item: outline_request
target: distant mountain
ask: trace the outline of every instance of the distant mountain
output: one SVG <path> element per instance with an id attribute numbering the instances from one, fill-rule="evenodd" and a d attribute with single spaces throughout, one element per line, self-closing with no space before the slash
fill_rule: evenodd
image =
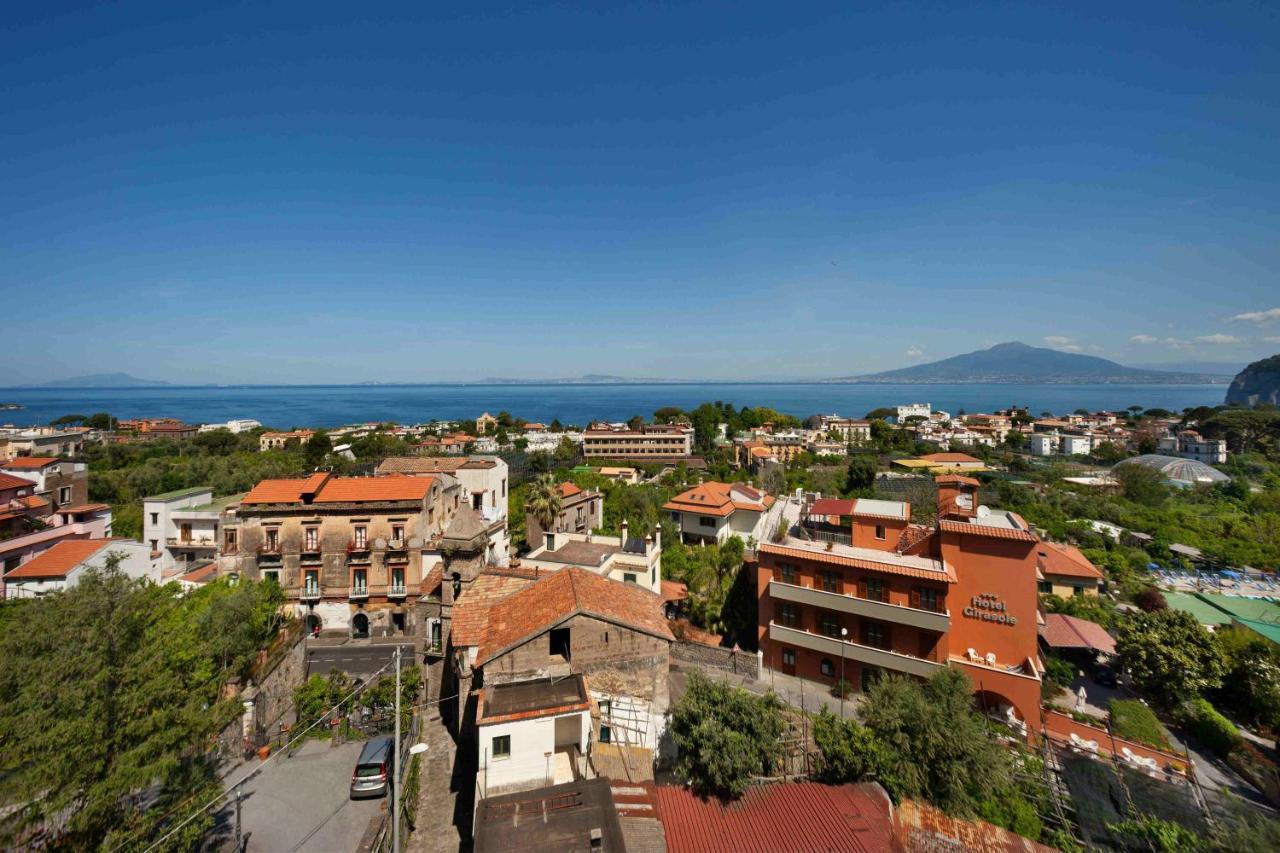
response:
<path id="1" fill-rule="evenodd" d="M 31 387 L 61 387 L 84 388 L 119 388 L 165 386 L 171 383 L 161 381 L 141 379 L 125 373 L 107 373 L 86 375 L 57 380 L 48 381 Z"/>
<path id="2" fill-rule="evenodd" d="M 1026 345 L 1020 342 L 1009 342 L 934 362 L 879 373 L 835 379 L 836 382 L 883 383 L 1023 383 L 1046 384 L 1093 384 L 1112 383 L 1145 384 L 1217 383 L 1226 381 L 1224 377 L 1201 374 L 1150 370 L 1126 367 L 1103 358 Z"/>
<path id="3" fill-rule="evenodd" d="M 697 382 L 701 380 L 690 380 L 651 378 L 636 378 L 597 374 L 589 374 L 574 378 L 544 379 L 488 378 L 480 380 L 477 384 L 508 385 L 545 385 L 568 384 L 643 384 L 689 382 Z"/>
<path id="4" fill-rule="evenodd" d="M 1252 406 L 1263 404 L 1280 405 L 1280 355 L 1274 355 L 1268 358 L 1251 363 L 1234 378 L 1230 385 L 1225 398 L 1225 403 Z"/>

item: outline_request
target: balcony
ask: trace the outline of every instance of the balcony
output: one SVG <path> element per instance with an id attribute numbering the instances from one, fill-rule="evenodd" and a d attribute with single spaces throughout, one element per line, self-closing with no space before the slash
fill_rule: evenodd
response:
<path id="1" fill-rule="evenodd" d="M 892 651 L 879 649 L 786 626 L 771 622 L 769 628 L 770 639 L 776 642 L 807 649 L 835 657 L 843 656 L 847 660 L 851 660 L 918 677 L 927 678 L 944 666 L 940 663 Z"/>
<path id="2" fill-rule="evenodd" d="M 369 589 L 367 585 L 359 585 L 350 587 L 348 598 L 352 600 L 365 600 L 369 598 Z"/>
<path id="3" fill-rule="evenodd" d="M 769 585 L 769 593 L 772 598 L 851 614 L 863 617 L 942 633 L 949 630 L 950 620 L 947 611 L 936 612 L 861 598 L 855 596 L 809 588 L 772 580 Z"/>
<path id="4" fill-rule="evenodd" d="M 298 594 L 301 601 L 319 601 L 322 597 L 321 588 L 317 585 L 305 585 Z"/>
<path id="5" fill-rule="evenodd" d="M 192 538 L 184 539 L 180 537 L 168 537 L 165 542 L 168 547 L 196 549 L 216 549 L 218 545 L 217 541 L 212 538 Z"/>
<path id="6" fill-rule="evenodd" d="M 390 598 L 405 598 L 407 594 L 406 584 L 402 583 L 396 583 L 392 582 L 387 588 L 387 596 Z"/>

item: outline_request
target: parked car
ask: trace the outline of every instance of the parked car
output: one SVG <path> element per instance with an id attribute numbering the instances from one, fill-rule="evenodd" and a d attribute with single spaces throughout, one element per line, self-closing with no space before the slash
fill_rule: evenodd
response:
<path id="1" fill-rule="evenodd" d="M 1093 673 L 1093 680 L 1097 685 L 1113 688 L 1117 686 L 1116 673 L 1112 667 L 1103 665 L 1096 668 Z"/>
<path id="2" fill-rule="evenodd" d="M 392 737 L 379 737 L 368 740 L 362 750 L 354 768 L 350 790 L 350 795 L 353 799 L 367 796 L 378 797 L 386 795 L 393 782 L 394 772 L 394 746 Z"/>

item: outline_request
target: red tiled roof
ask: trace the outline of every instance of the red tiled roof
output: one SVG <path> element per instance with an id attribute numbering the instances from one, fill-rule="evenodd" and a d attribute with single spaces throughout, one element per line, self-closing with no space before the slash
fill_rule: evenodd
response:
<path id="1" fill-rule="evenodd" d="M 293 503 L 300 502 L 303 488 L 308 481 L 304 479 L 271 479 L 261 481 L 245 495 L 241 502 L 243 504 Z"/>
<path id="2" fill-rule="evenodd" d="M 530 579 L 505 574 L 486 572 L 479 575 L 457 601 L 452 612 L 452 623 L 450 633 L 451 643 L 456 647 L 480 646 L 483 642 L 490 609 L 493 605 L 530 585 Z"/>
<path id="3" fill-rule="evenodd" d="M 1040 637 L 1052 648 L 1084 649 L 1099 651 L 1109 654 L 1115 654 L 1115 642 L 1103 627 L 1093 622 L 1064 614 L 1050 613 L 1044 616 L 1044 624 L 1038 628 Z"/>
<path id="4" fill-rule="evenodd" d="M 967 454 L 946 452 L 923 455 L 917 458 L 926 461 L 940 463 L 973 463 L 982 464 L 982 460 L 976 458 Z"/>
<path id="5" fill-rule="evenodd" d="M 87 504 L 83 504 L 67 507 L 61 507 L 57 510 L 59 514 L 78 514 L 88 512 L 97 512 L 111 509 L 110 504 L 100 503 L 91 503 Z"/>
<path id="6" fill-rule="evenodd" d="M 728 853 L 732 851 L 760 851 L 764 853 L 831 853 L 838 850 L 859 853 L 888 850 L 893 848 L 891 806 L 887 794 L 876 784 L 832 786 L 794 782 L 751 786 L 739 800 L 727 802 L 714 797 L 703 799 L 685 787 L 657 786 L 656 793 L 669 853 Z"/>
<path id="7" fill-rule="evenodd" d="M 568 498 L 573 496 L 582 492 L 582 489 L 575 484 L 567 481 L 559 484 L 559 490 L 562 498 Z"/>
<path id="8" fill-rule="evenodd" d="M 734 510 L 738 509 L 755 512 L 762 512 L 772 506 L 775 500 L 773 496 L 768 495 L 743 484 L 733 484 L 711 481 L 691 488 L 677 495 L 662 507 L 668 511 L 696 512 L 703 514 L 723 517 L 731 515 Z M 757 500 L 762 497 L 762 504 L 733 500 L 733 492 L 737 492 L 748 498 L 754 495 Z"/>
<path id="9" fill-rule="evenodd" d="M 216 564 L 210 563 L 206 565 L 181 575 L 179 580 L 190 583 L 205 583 L 213 579 L 216 573 Z"/>
<path id="10" fill-rule="evenodd" d="M 89 559 L 113 541 L 104 539 L 67 539 L 59 542 L 22 565 L 3 576 L 5 581 L 28 579 L 64 578 L 70 570 Z"/>
<path id="11" fill-rule="evenodd" d="M 29 456 L 23 457 L 21 456 L 0 464 L 0 468 L 27 470 L 43 468 L 50 464 L 60 461 L 57 457 L 41 457 Z"/>
<path id="12" fill-rule="evenodd" d="M 938 571 L 890 562 L 850 556 L 830 551 L 824 551 L 795 548 L 769 543 L 761 543 L 758 547 L 759 553 L 768 553 L 798 559 L 803 559 L 907 577 L 955 583 L 957 579 L 953 567 L 942 562 L 942 570 Z M 891 555 L 886 551 L 886 557 Z"/>
<path id="13" fill-rule="evenodd" d="M 9 490 L 9 489 L 30 488 L 34 487 L 34 482 L 25 478 L 17 477 L 1 472 L 0 473 L 0 489 Z"/>
<path id="14" fill-rule="evenodd" d="M 935 481 L 938 485 L 951 484 L 961 484 L 975 486 L 980 486 L 980 482 L 976 479 L 956 474 L 950 474 L 937 477 Z"/>
<path id="15" fill-rule="evenodd" d="M 1037 541 L 1037 537 L 1029 531 L 1002 527 L 949 520 L 939 520 L 939 529 L 946 532 L 980 535 L 995 538 L 1008 539 L 1033 542 Z"/>
<path id="16" fill-rule="evenodd" d="M 1074 577 L 1101 580 L 1103 576 L 1102 572 L 1076 547 L 1069 545 L 1042 541 L 1037 552 L 1037 567 L 1043 575 Z"/>
<path id="17" fill-rule="evenodd" d="M 434 478 L 430 477 L 401 477 L 391 476 L 374 478 L 334 478 L 325 483 L 314 499 L 314 503 L 396 501 L 422 501 L 428 494 Z"/>
<path id="18" fill-rule="evenodd" d="M 853 514 L 856 501 L 830 498 L 823 498 L 814 502 L 810 508 L 810 515 L 827 516 L 847 516 Z"/>
<path id="19" fill-rule="evenodd" d="M 687 600 L 688 596 L 687 584 L 669 580 L 663 579 L 660 581 L 661 591 L 661 597 L 664 603 L 666 602 Z"/>
<path id="20" fill-rule="evenodd" d="M 674 638 L 661 612 L 661 598 L 640 586 L 609 579 L 577 567 L 570 567 L 555 572 L 490 607 L 483 641 L 477 653 L 476 665 L 480 666 L 494 657 L 580 613 L 669 640 Z"/>
<path id="21" fill-rule="evenodd" d="M 30 509 L 39 509 L 48 506 L 48 501 L 44 498 L 36 495 L 22 497 L 18 499 L 23 505 Z"/>

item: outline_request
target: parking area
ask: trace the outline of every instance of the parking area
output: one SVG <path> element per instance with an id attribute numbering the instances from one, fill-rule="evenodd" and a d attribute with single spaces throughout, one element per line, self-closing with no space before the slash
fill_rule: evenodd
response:
<path id="1" fill-rule="evenodd" d="M 305 851 L 349 853 L 356 850 L 371 819 L 380 814 L 390 801 L 385 798 L 350 800 L 349 787 L 354 764 L 364 743 L 358 742 L 332 747 L 329 742 L 311 740 L 291 757 L 281 756 L 270 761 L 260 774 L 243 785 L 242 824 L 249 851 Z M 233 821 L 234 798 L 229 797 L 223 820 Z M 228 783 L 242 777 L 243 771 L 229 776 Z"/>

